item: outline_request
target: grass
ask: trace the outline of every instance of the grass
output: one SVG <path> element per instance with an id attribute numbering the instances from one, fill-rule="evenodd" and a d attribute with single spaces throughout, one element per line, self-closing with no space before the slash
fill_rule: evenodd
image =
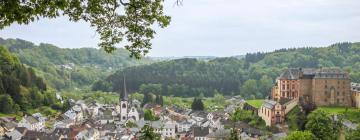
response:
<path id="1" fill-rule="evenodd" d="M 345 119 L 350 120 L 352 122 L 356 123 L 360 123 L 360 109 L 354 108 L 348 108 L 346 112 L 346 107 L 319 107 L 316 109 L 321 109 L 329 113 L 330 114 L 336 114 L 340 115 L 340 114 L 344 115 Z"/>
<path id="2" fill-rule="evenodd" d="M 262 99 L 257 99 L 253 100 L 247 100 L 246 102 L 250 105 L 257 108 L 260 108 L 264 100 Z"/>
<path id="3" fill-rule="evenodd" d="M 12 117 L 10 118 L 14 117 L 17 119 L 15 120 L 20 120 L 22 118 L 21 115 L 13 114 L 6 114 L 0 113 L 0 117 Z"/>
<path id="4" fill-rule="evenodd" d="M 319 107 L 316 109 L 321 109 L 329 113 L 330 114 L 344 114 L 345 110 L 346 112 L 346 107 Z M 359 109 L 352 108 L 348 108 L 348 112 L 351 112 L 359 110 Z"/>

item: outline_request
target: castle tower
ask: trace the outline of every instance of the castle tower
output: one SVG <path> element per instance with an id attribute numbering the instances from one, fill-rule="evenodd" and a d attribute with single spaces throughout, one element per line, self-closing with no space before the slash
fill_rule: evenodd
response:
<path id="1" fill-rule="evenodd" d="M 123 88 L 124 92 L 123 90 L 122 95 L 120 91 L 120 116 L 121 118 L 119 119 L 123 122 L 125 122 L 128 118 L 128 95 L 126 89 L 126 83 L 125 76 L 124 74 Z"/>

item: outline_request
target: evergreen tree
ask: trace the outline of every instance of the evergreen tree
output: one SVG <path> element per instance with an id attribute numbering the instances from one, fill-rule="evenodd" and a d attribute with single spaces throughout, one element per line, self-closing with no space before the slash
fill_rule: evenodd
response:
<path id="1" fill-rule="evenodd" d="M 204 105 L 201 99 L 195 98 L 194 99 L 191 106 L 192 108 L 192 110 L 199 111 L 203 111 L 204 109 Z"/>
<path id="2" fill-rule="evenodd" d="M 13 101 L 9 95 L 0 95 L 0 112 L 3 113 L 13 113 L 15 111 L 17 110 L 14 110 L 14 105 Z"/>

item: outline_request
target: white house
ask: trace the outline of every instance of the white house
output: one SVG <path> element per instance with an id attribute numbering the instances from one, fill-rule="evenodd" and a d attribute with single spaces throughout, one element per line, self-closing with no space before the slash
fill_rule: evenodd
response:
<path id="1" fill-rule="evenodd" d="M 25 127 L 29 130 L 34 130 L 38 131 L 42 130 L 45 126 L 45 121 L 40 121 L 34 117 L 32 116 L 26 116 L 24 117 L 23 117 L 21 121 L 18 123 L 18 127 Z"/>
<path id="2" fill-rule="evenodd" d="M 192 123 L 186 120 L 184 121 L 183 121 L 177 124 L 177 128 L 178 132 L 186 132 L 190 131 L 190 129 L 192 125 Z"/>

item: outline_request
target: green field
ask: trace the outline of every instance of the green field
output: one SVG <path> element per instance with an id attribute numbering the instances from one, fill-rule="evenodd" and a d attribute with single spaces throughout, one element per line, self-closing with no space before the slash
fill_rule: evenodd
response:
<path id="1" fill-rule="evenodd" d="M 257 108 L 261 107 L 262 104 L 264 100 L 262 99 L 257 99 L 255 100 L 248 100 L 246 101 L 248 104 Z"/>
<path id="2" fill-rule="evenodd" d="M 319 107 L 316 109 L 321 109 L 331 114 L 342 114 L 346 111 L 346 107 Z M 352 112 L 357 111 L 360 109 L 352 108 L 348 108 L 348 112 Z"/>

